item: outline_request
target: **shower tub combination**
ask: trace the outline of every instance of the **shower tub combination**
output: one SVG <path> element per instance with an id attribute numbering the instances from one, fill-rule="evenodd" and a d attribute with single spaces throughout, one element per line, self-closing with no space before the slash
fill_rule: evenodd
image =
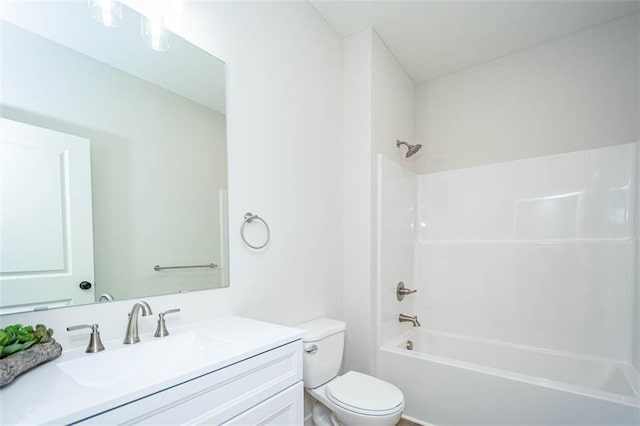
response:
<path id="1" fill-rule="evenodd" d="M 634 143 L 420 175 L 383 156 L 378 156 L 377 341 L 376 375 L 397 386 L 404 392 L 406 417 L 436 425 L 640 425 L 640 378 L 632 364 L 633 342 L 637 337 L 636 308 L 634 302 L 637 249 L 636 216 L 638 144 Z M 418 315 L 423 326 L 409 330 L 408 324 L 398 322 L 399 314 Z M 398 281 L 419 292 L 400 301 L 395 295 Z"/>
<path id="2" fill-rule="evenodd" d="M 587 424 L 610 425 L 640 425 L 640 399 L 638 395 L 639 379 L 635 370 L 628 365 L 548 350 L 432 331 L 414 330 L 405 334 L 400 338 L 382 347 L 379 353 L 378 375 L 403 389 L 406 403 L 405 415 L 415 420 L 436 425 L 464 424 L 511 425 L 533 424 L 538 425 L 583 425 Z"/>

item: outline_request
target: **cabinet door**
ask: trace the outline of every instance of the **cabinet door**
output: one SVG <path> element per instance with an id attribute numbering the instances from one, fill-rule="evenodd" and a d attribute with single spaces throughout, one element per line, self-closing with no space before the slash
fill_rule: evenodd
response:
<path id="1" fill-rule="evenodd" d="M 0 313 L 10 313 L 75 304 L 94 302 L 94 289 L 80 289 L 79 284 L 83 281 L 93 282 L 94 266 L 93 249 L 91 175 L 89 140 L 74 136 L 6 119 L 0 117 L 0 249 Z"/>
<path id="2" fill-rule="evenodd" d="M 269 399 L 248 410 L 223 424 L 232 426 L 250 425 L 301 425 L 304 423 L 303 392 L 303 383 L 299 382 Z"/>

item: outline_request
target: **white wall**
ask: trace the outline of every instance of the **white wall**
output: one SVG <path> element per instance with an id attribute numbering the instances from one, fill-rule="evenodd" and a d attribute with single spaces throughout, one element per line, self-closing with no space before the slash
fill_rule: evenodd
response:
<path id="1" fill-rule="evenodd" d="M 416 286 L 420 289 L 416 300 L 416 309 L 429 329 L 519 344 L 630 362 L 634 329 L 633 309 L 635 248 L 634 231 L 637 143 L 423 175 L 419 175 L 419 237 L 415 249 Z"/>
<path id="2" fill-rule="evenodd" d="M 370 368 L 371 322 L 371 243 L 371 183 L 370 179 L 371 135 L 371 89 L 372 85 L 371 66 L 372 54 L 371 47 L 372 31 L 367 29 L 343 40 L 343 60 L 344 114 L 342 160 L 343 181 L 342 206 L 343 221 L 342 226 L 343 242 L 342 251 L 343 265 L 342 308 L 341 319 L 347 323 L 344 362 L 344 371 L 352 370 L 368 372 Z"/>
<path id="3" fill-rule="evenodd" d="M 345 107 L 344 111 L 343 186 L 343 258 L 344 263 L 342 317 L 347 323 L 347 336 L 344 369 L 369 372 L 374 368 L 376 339 L 372 325 L 376 323 L 378 296 L 376 281 L 378 274 L 376 258 L 377 223 L 376 214 L 377 199 L 375 186 L 377 171 L 376 157 L 380 152 L 411 167 L 412 161 L 404 161 L 401 153 L 395 146 L 396 139 L 414 140 L 415 84 L 374 31 L 366 29 L 343 40 Z"/>
<path id="4" fill-rule="evenodd" d="M 633 363 L 637 371 L 640 371 L 640 185 L 637 185 L 636 198 L 635 234 L 636 244 L 635 283 L 636 281 L 635 294 L 635 307 L 633 353 Z M 640 180 L 640 149 L 636 160 L 636 181 Z M 637 53 L 640 63 L 640 41 L 637 45 Z M 637 121 L 638 134 L 640 135 L 640 117 Z M 640 72 L 637 72 L 638 87 L 640 87 Z"/>
<path id="5" fill-rule="evenodd" d="M 26 123 L 90 139 L 91 153 L 93 218 L 96 294 L 109 293 L 118 301 L 142 294 L 150 295 L 223 286 L 228 269 L 221 251 L 223 234 L 220 225 L 219 191 L 227 188 L 225 118 L 222 114 L 15 26 L 2 24 L 2 115 Z M 218 269 L 158 273 L 152 269 L 154 265 L 206 264 L 210 262 L 218 264 Z"/>
<path id="6" fill-rule="evenodd" d="M 147 298 L 155 312 L 174 307 L 181 307 L 183 312 L 172 317 L 171 323 L 177 324 L 229 313 L 286 324 L 294 324 L 318 316 L 339 316 L 342 273 L 341 248 L 341 179 L 342 59 L 341 40 L 308 3 L 192 2 L 191 31 L 184 37 L 227 62 L 228 83 L 227 124 L 229 171 L 230 250 L 231 288 Z M 103 339 L 122 338 L 131 302 L 118 302 L 2 317 L 1 324 L 43 322 L 56 329 L 56 336 L 66 348 L 86 345 L 87 333 L 67 333 L 63 327 L 79 323 L 100 323 Z M 270 223 L 272 234 L 272 243 L 264 252 L 254 253 L 243 245 L 237 233 L 246 210 L 258 213 Z M 153 332 L 156 320 L 144 318 L 140 324 L 142 332 Z"/>
<path id="7" fill-rule="evenodd" d="M 634 302 L 635 302 L 633 327 L 634 335 L 633 334 L 632 362 L 638 372 L 640 372 L 640 185 L 636 185 L 635 202 L 635 215 L 634 232 L 636 256 L 635 261 L 635 293 Z M 640 148 L 636 154 L 636 174 L 635 176 L 636 182 L 640 182 Z M 638 77 L 640 81 L 640 72 Z M 638 124 L 640 127 L 640 119 Z"/>
<path id="8" fill-rule="evenodd" d="M 372 182 L 375 182 L 377 158 L 378 154 L 382 154 L 409 169 L 414 168 L 416 157 L 405 159 L 406 147 L 397 148 L 396 143 L 397 139 L 413 142 L 415 138 L 416 119 L 416 85 L 379 36 L 372 30 L 371 47 L 371 77 L 372 81 L 371 98 L 371 114 L 372 174 L 371 172 Z"/>
<path id="9" fill-rule="evenodd" d="M 416 171 L 421 173 L 439 171 L 572 151 L 634 142 L 638 140 L 639 94 L 639 14 L 622 18 L 519 52 L 420 85 L 418 91 L 417 124 L 417 141 L 424 146 Z"/>
<path id="10" fill-rule="evenodd" d="M 415 137 L 416 85 L 379 36 L 373 31 L 371 73 L 372 77 L 371 156 L 370 181 L 372 185 L 372 197 L 370 205 L 372 216 L 370 231 L 373 243 L 370 249 L 372 264 L 372 301 L 374 307 L 369 325 L 376 324 L 376 328 L 381 324 L 393 327 L 397 320 L 394 309 L 386 310 L 379 308 L 377 304 L 389 308 L 397 303 L 394 293 L 397 283 L 405 278 L 407 286 L 412 286 L 411 279 L 406 279 L 412 275 L 413 258 L 409 257 L 401 261 L 397 257 L 406 250 L 406 244 L 413 230 L 411 226 L 415 217 L 415 211 L 404 203 L 411 193 L 415 198 L 416 184 L 400 187 L 415 164 L 416 157 L 405 159 L 406 147 L 396 147 L 396 139 L 408 141 L 414 144 Z M 389 230 L 380 229 L 378 217 L 382 212 L 395 217 L 402 215 L 404 220 L 395 237 L 402 248 L 399 252 L 392 253 L 382 251 L 382 258 L 378 258 L 379 246 L 389 247 L 388 243 L 384 241 L 382 233 Z M 395 173 L 404 176 L 394 183 L 397 193 L 386 199 L 378 200 L 383 190 L 378 179 L 381 155 L 396 162 Z M 372 338 L 368 348 L 372 369 L 376 364 L 377 349 L 382 342 L 382 330 Z M 411 301 L 402 307 L 402 313 L 413 315 Z M 388 262 L 395 265 L 391 269 Z M 379 209 L 381 202 L 385 205 Z M 384 316 L 389 313 L 391 318 Z"/>

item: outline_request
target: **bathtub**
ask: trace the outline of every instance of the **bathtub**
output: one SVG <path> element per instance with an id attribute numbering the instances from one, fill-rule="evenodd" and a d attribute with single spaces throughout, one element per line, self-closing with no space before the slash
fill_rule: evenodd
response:
<path id="1" fill-rule="evenodd" d="M 395 384 L 404 392 L 406 407 L 404 413 L 408 418 L 434 425 L 583 425 L 587 424 L 612 425 L 640 425 L 640 399 L 638 393 L 638 373 L 630 365 L 518 345 L 423 330 L 415 330 L 380 348 L 377 363 L 377 374 L 381 378 Z M 406 349 L 408 340 L 412 342 L 413 350 Z"/>

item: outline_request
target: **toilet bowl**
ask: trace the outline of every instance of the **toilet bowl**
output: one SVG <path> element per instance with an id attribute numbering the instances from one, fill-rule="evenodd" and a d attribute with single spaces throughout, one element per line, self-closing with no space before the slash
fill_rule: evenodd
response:
<path id="1" fill-rule="evenodd" d="M 342 361 L 344 346 L 345 323 L 330 319 L 321 318 L 295 326 L 306 331 L 303 340 L 304 345 L 303 364 L 304 385 L 307 392 L 314 400 L 313 421 L 316 426 L 360 425 L 367 426 L 391 426 L 398 422 L 404 408 L 404 400 L 402 392 L 392 384 L 368 375 L 354 371 L 350 371 L 340 376 L 338 374 Z"/>
<path id="2" fill-rule="evenodd" d="M 398 388 L 386 382 L 358 372 L 350 371 L 315 389 L 307 389 L 308 394 L 312 396 L 316 403 L 320 403 L 330 411 L 333 421 L 328 425 L 374 425 L 378 426 L 395 425 L 400 419 L 404 406 L 403 394 Z M 326 426 L 318 423 L 314 419 L 315 426 Z"/>

